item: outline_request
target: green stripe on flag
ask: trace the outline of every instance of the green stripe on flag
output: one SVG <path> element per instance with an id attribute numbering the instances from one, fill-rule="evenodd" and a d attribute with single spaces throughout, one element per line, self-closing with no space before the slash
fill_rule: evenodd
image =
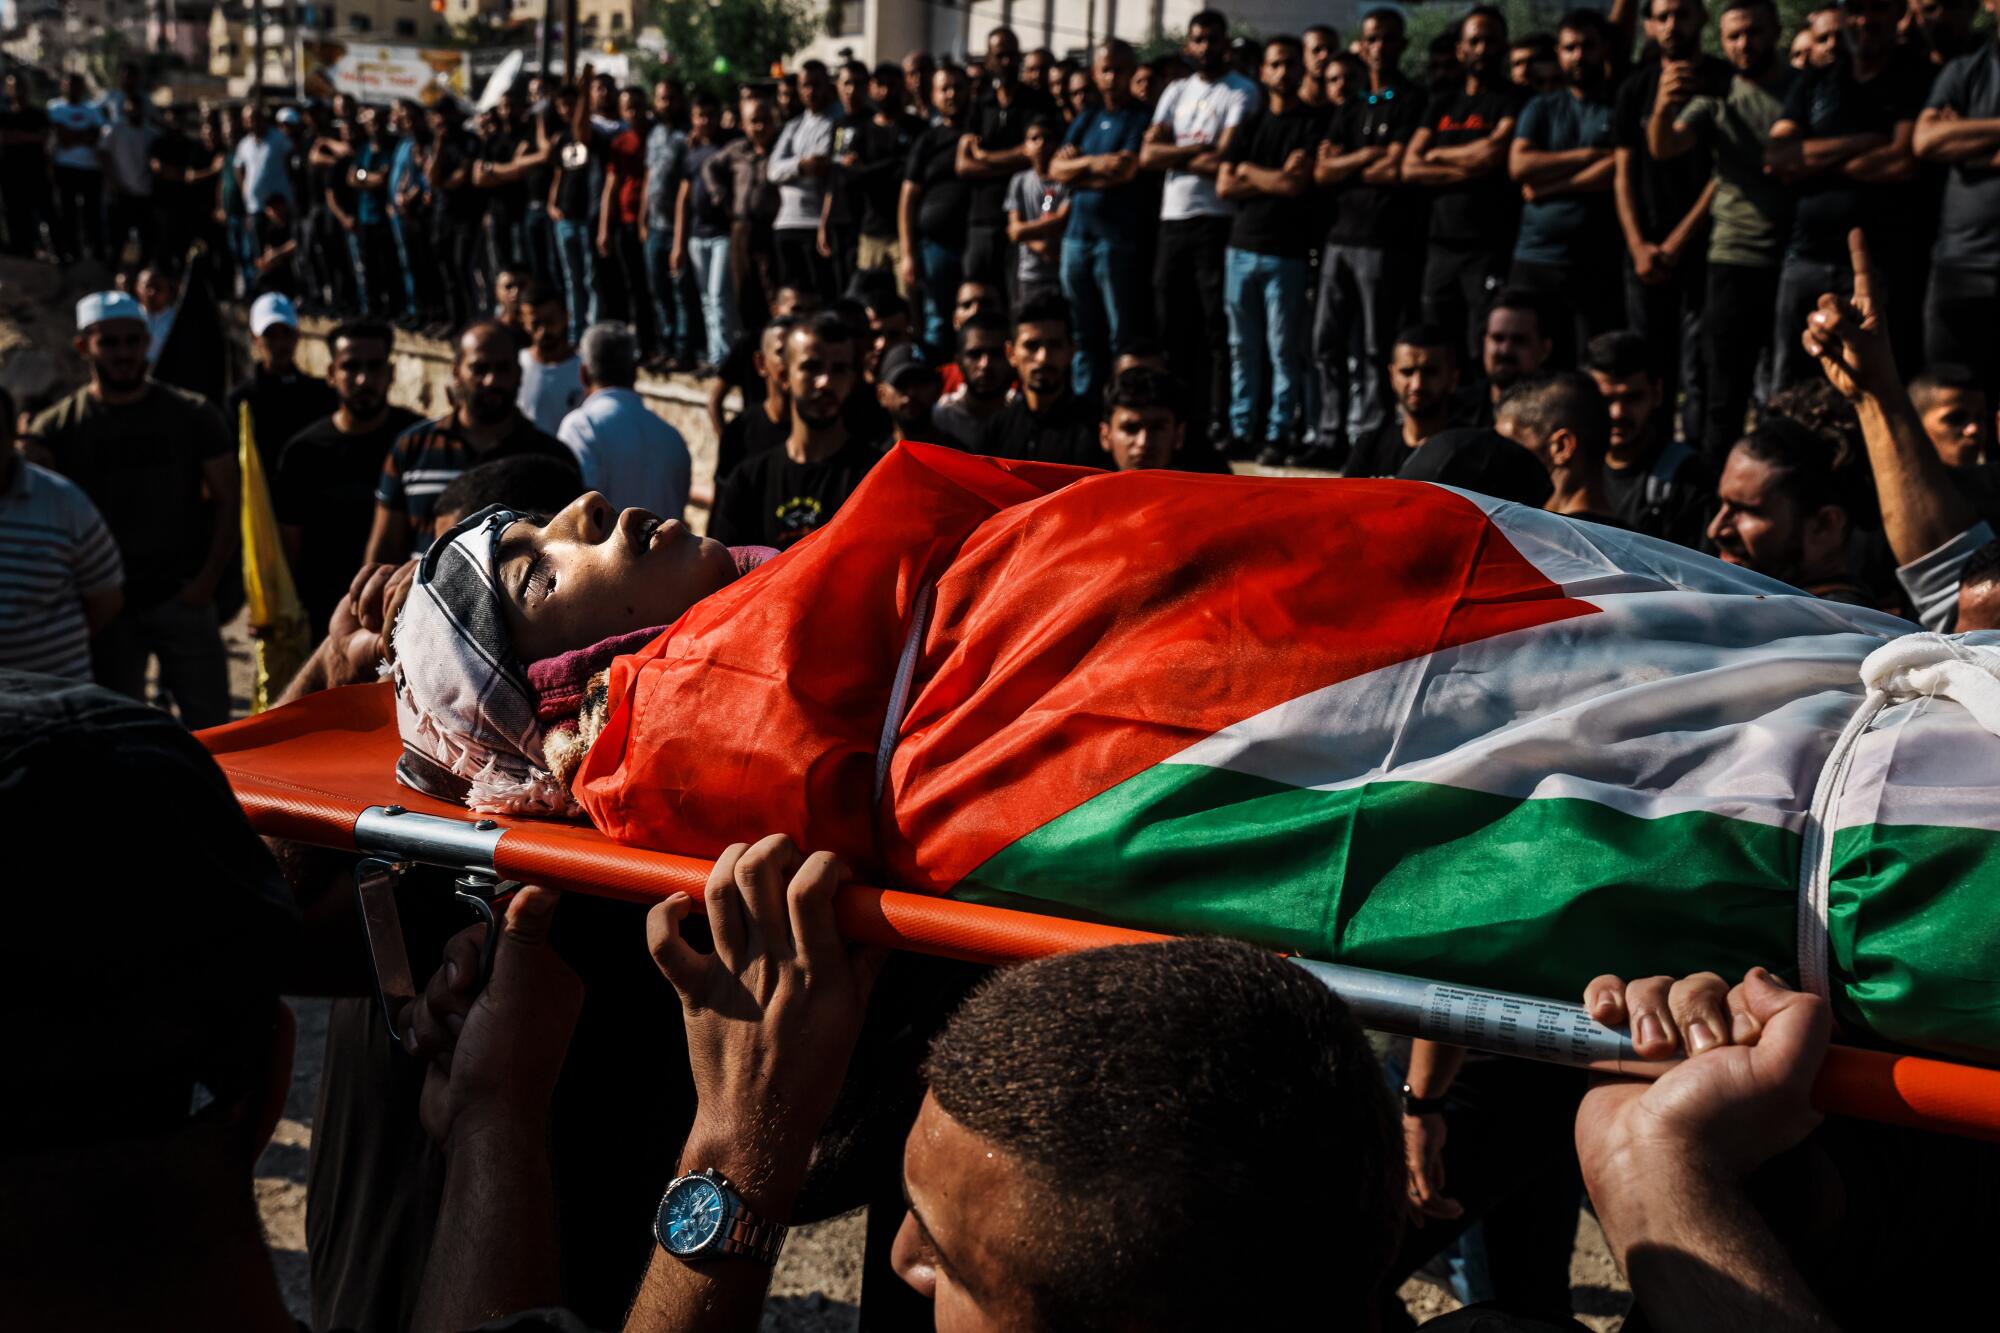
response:
<path id="1" fill-rule="evenodd" d="M 1425 783 L 1387 782 L 1324 792 L 1200 765 L 1162 764 L 1137 775 L 1012 844 L 959 883 L 955 897 L 1164 931 L 1236 936 L 1320 959 L 1567 999 L 1603 971 L 1632 977 L 1713 969 L 1732 979 L 1754 964 L 1793 973 L 1796 871 L 1801 841 L 1795 832 L 1704 812 L 1645 819 L 1578 798 L 1520 799 Z"/>

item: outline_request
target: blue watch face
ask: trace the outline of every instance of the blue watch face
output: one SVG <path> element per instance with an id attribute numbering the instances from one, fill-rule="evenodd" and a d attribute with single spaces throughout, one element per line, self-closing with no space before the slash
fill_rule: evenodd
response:
<path id="1" fill-rule="evenodd" d="M 724 1204 L 720 1191 L 713 1182 L 698 1177 L 683 1182 L 670 1190 L 661 1207 L 659 1238 L 671 1253 L 684 1255 L 697 1252 L 712 1241 L 722 1226 Z"/>

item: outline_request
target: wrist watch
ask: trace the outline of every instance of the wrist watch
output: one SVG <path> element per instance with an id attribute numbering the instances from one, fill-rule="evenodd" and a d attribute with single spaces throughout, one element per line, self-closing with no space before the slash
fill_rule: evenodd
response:
<path id="1" fill-rule="evenodd" d="M 1402 1085 L 1401 1092 L 1402 1113 L 1407 1116 L 1419 1116 L 1433 1114 L 1443 1115 L 1446 1109 L 1446 1097 L 1442 1095 L 1431 1097 L 1418 1097 L 1407 1082 Z"/>
<path id="2" fill-rule="evenodd" d="M 741 1257 L 774 1266 L 788 1233 L 788 1227 L 761 1219 L 748 1207 L 726 1178 L 712 1167 L 680 1176 L 670 1183 L 658 1207 L 653 1231 L 661 1247 L 673 1256 L 687 1262 L 718 1257 Z"/>

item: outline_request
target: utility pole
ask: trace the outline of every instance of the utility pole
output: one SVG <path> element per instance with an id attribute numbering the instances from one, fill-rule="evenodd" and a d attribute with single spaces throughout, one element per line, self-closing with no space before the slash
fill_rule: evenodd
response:
<path id="1" fill-rule="evenodd" d="M 565 82 L 573 81 L 576 76 L 576 43 L 578 4 L 577 0 L 563 0 L 563 65 Z M 588 89 L 581 94 L 587 99 Z"/>
<path id="2" fill-rule="evenodd" d="M 264 41 L 265 13 L 264 0 L 253 0 L 254 5 L 253 14 L 254 33 L 253 50 L 253 74 L 252 93 L 253 101 L 261 105 L 264 94 Z"/>
<path id="3" fill-rule="evenodd" d="M 304 45 L 298 0 L 284 0 L 285 21 L 290 33 L 293 71 L 294 98 L 302 103 L 305 99 L 303 61 Z"/>
<path id="4" fill-rule="evenodd" d="M 554 0 L 543 0 L 539 46 L 539 56 L 538 71 L 546 78 L 551 68 L 554 22 Z"/>

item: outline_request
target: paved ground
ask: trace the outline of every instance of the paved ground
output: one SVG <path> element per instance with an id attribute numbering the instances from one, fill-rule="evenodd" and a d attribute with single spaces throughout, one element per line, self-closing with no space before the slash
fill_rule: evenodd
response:
<path id="1" fill-rule="evenodd" d="M 259 1165 L 256 1186 L 281 1285 L 296 1316 L 309 1316 L 304 1226 L 306 1169 L 323 1056 L 327 1001 L 294 998 L 299 1030 L 292 1089 L 278 1132 Z M 798 1230 L 789 1242 L 777 1271 L 763 1323 L 764 1333 L 843 1333 L 856 1327 L 863 1229 L 859 1213 Z M 1612 1262 L 1595 1221 L 1587 1213 L 1581 1216 L 1571 1272 L 1573 1304 L 1579 1320 L 1601 1333 L 1620 1329 L 1628 1302 L 1627 1288 Z M 254 665 L 249 641 L 237 624 L 228 629 L 235 712 L 247 712 Z M 1420 1279 L 1407 1283 L 1401 1294 L 1413 1314 L 1422 1319 L 1454 1309 L 1458 1303 L 1440 1288 Z"/>

